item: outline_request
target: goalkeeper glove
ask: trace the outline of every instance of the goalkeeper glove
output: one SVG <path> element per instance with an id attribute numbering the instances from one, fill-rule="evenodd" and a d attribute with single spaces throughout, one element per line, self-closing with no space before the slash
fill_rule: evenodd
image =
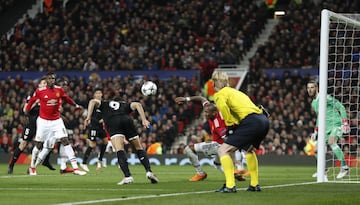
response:
<path id="1" fill-rule="evenodd" d="M 342 121 L 342 125 L 341 128 L 342 132 L 346 134 L 350 132 L 350 126 L 347 119 L 343 119 Z"/>
<path id="2" fill-rule="evenodd" d="M 311 135 L 311 139 L 312 141 L 316 141 L 317 139 L 318 131 L 318 127 L 316 127 L 315 126 L 314 131 Z"/>

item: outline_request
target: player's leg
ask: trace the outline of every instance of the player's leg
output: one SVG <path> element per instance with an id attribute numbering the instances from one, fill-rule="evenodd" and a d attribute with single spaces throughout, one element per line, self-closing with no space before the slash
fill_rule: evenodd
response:
<path id="1" fill-rule="evenodd" d="M 247 161 L 247 167 L 250 174 L 250 185 L 247 191 L 260 191 L 259 183 L 258 170 L 258 162 L 256 154 L 252 148 L 251 148 L 246 152 L 245 156 Z"/>
<path id="2" fill-rule="evenodd" d="M 86 172 L 80 170 L 78 166 L 78 163 L 76 158 L 75 153 L 71 145 L 67 136 L 65 137 L 60 138 L 60 139 L 61 144 L 64 146 L 64 150 L 65 154 L 68 158 L 74 171 L 73 173 L 76 175 L 86 175 Z"/>
<path id="3" fill-rule="evenodd" d="M 29 169 L 28 170 L 28 174 L 31 175 L 37 175 L 36 167 L 35 165 L 39 154 L 42 149 L 43 144 L 42 142 L 34 141 L 34 146 L 32 150 L 31 160 Z"/>
<path id="4" fill-rule="evenodd" d="M 240 150 L 236 150 L 234 154 L 234 163 L 236 167 L 236 171 L 234 172 L 239 172 L 239 174 L 244 174 L 245 172 L 245 170 L 243 161 L 244 161 L 243 157 L 244 157 L 241 151 Z"/>
<path id="5" fill-rule="evenodd" d="M 22 152 L 24 151 L 29 142 L 31 142 L 34 137 L 36 133 L 36 118 L 29 117 L 29 122 L 26 126 L 23 132 L 22 138 L 19 145 L 14 152 L 11 162 L 9 163 L 8 174 L 12 174 L 14 166 Z"/>
<path id="6" fill-rule="evenodd" d="M 56 139 L 54 137 L 48 136 L 48 138 L 44 141 L 42 150 L 40 152 L 38 155 L 35 165 L 36 168 L 39 164 L 43 163 L 46 158 L 52 150 L 54 146 Z"/>
<path id="7" fill-rule="evenodd" d="M 340 127 L 335 127 L 337 128 L 333 128 L 328 138 L 328 143 L 332 151 L 336 157 L 341 163 L 341 169 L 338 175 L 337 176 L 338 179 L 340 179 L 347 175 L 349 172 L 349 168 L 346 163 L 344 155 L 342 150 L 337 143 L 337 139 L 339 139 L 341 138 L 343 133 L 342 132 Z"/>
<path id="8" fill-rule="evenodd" d="M 236 192 L 235 184 L 234 169 L 234 163 L 230 153 L 235 152 L 236 149 L 237 151 L 237 147 L 235 147 L 229 144 L 225 143 L 223 143 L 218 149 L 218 153 L 220 160 L 221 164 L 223 168 L 226 181 L 226 184 L 219 190 L 217 191 L 222 192 Z"/>
<path id="9" fill-rule="evenodd" d="M 36 167 L 39 163 L 38 162 L 38 158 L 40 154 L 43 149 L 43 145 L 44 143 L 50 135 L 51 133 L 51 124 L 49 124 L 47 120 L 41 119 L 43 118 L 38 117 L 36 121 L 36 133 L 34 141 L 34 146 L 32 152 L 32 157 L 30 166 L 29 170 L 29 174 L 32 175 L 36 175 Z M 46 156 L 43 154 L 42 154 L 42 155 Z"/>
<path id="10" fill-rule="evenodd" d="M 242 161 L 242 153 L 238 150 L 237 150 L 233 153 L 231 153 L 231 156 L 233 160 L 235 168 L 234 171 L 234 175 L 236 180 L 241 181 L 246 181 L 246 180 L 243 176 L 245 173 L 244 167 Z"/>
<path id="11" fill-rule="evenodd" d="M 27 145 L 29 143 L 25 140 L 22 140 L 19 145 L 15 150 L 11 160 L 9 164 L 8 170 L 8 174 L 12 174 L 13 173 L 13 169 L 15 164 L 17 161 L 20 155 L 23 151 Z"/>
<path id="12" fill-rule="evenodd" d="M 59 150 L 60 164 L 60 174 L 71 173 L 73 173 L 74 170 L 71 168 L 67 167 L 67 166 L 66 162 L 67 164 L 68 158 L 66 154 L 65 155 L 65 150 L 63 145 L 60 142 L 59 146 Z"/>
<path id="13" fill-rule="evenodd" d="M 89 141 L 88 146 L 85 152 L 82 163 L 80 164 L 81 168 L 88 172 L 90 171 L 87 165 L 88 161 L 88 159 L 92 151 L 96 146 L 96 137 L 91 134 L 89 136 L 88 143 Z M 92 133 L 92 130 L 90 130 L 90 133 Z M 95 132 L 97 131 L 95 130 L 94 130 Z"/>
<path id="14" fill-rule="evenodd" d="M 101 138 L 102 142 L 99 146 L 100 151 L 98 155 L 97 169 L 96 167 L 96 169 L 97 171 L 101 169 L 101 167 L 106 167 L 106 163 L 103 160 L 104 155 L 108 144 L 108 139 L 106 135 L 105 130 L 103 130 L 98 133 L 100 133 L 99 136 Z"/>
<path id="15" fill-rule="evenodd" d="M 137 136 L 128 139 L 128 140 L 132 145 L 136 151 L 138 157 L 140 161 L 144 167 L 146 171 L 146 176 L 151 182 L 152 183 L 158 183 L 159 180 L 158 179 L 153 173 L 151 169 L 150 163 L 147 155 L 141 144 L 138 134 Z"/>
<path id="16" fill-rule="evenodd" d="M 127 158 L 126 154 L 124 150 L 124 142 L 125 136 L 120 134 L 116 134 L 118 135 L 113 135 L 111 138 L 111 142 L 115 151 L 117 155 L 118 163 L 124 175 L 124 179 L 119 182 L 118 185 L 122 185 L 131 183 L 134 181 L 132 176 L 131 175 L 128 165 Z"/>
<path id="17" fill-rule="evenodd" d="M 51 124 L 52 138 L 56 139 L 56 142 L 60 141 L 60 142 L 64 147 L 64 152 L 65 154 L 68 158 L 74 170 L 74 172 L 72 172 L 76 175 L 84 175 L 88 174 L 86 172 L 79 169 L 77 159 L 75 155 L 75 153 L 70 143 L 68 136 L 63 120 L 60 117 L 59 119 L 52 121 Z"/>
<path id="18" fill-rule="evenodd" d="M 50 157 L 52 153 L 52 151 L 50 151 L 46 156 L 43 162 L 42 161 L 42 165 L 48 168 L 48 169 L 53 171 L 57 169 L 55 168 L 54 168 L 50 162 Z"/>
<path id="19" fill-rule="evenodd" d="M 187 155 L 190 160 L 190 161 L 194 167 L 196 171 L 196 173 L 194 176 L 189 179 L 189 181 L 199 181 L 203 180 L 207 178 L 207 173 L 205 172 L 200 164 L 198 157 L 198 156 L 195 151 L 194 145 L 187 145 L 184 150 L 185 154 Z"/>

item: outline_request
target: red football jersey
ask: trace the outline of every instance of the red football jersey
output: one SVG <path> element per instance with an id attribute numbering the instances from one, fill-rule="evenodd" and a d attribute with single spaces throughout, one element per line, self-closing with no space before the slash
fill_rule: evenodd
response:
<path id="1" fill-rule="evenodd" d="M 29 111 L 33 103 L 38 99 L 40 100 L 40 110 L 39 115 L 42 119 L 51 120 L 55 120 L 60 118 L 60 108 L 62 103 L 62 99 L 63 99 L 68 103 L 74 105 L 75 105 L 75 102 L 65 93 L 63 88 L 59 86 L 55 86 L 52 88 L 46 87 L 42 88 L 38 88 L 30 99 L 26 108 L 27 111 Z"/>
<path id="2" fill-rule="evenodd" d="M 209 123 L 212 136 L 212 141 L 215 141 L 219 143 L 219 144 L 223 144 L 224 143 L 224 139 L 223 138 L 226 134 L 226 126 L 224 121 L 220 113 L 218 112 L 217 112 L 214 119 L 213 120 L 209 119 L 208 120 Z"/>

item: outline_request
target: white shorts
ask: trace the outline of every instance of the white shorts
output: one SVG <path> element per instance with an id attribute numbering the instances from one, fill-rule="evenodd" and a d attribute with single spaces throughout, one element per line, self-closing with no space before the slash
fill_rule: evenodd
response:
<path id="1" fill-rule="evenodd" d="M 56 120 L 46 120 L 39 117 L 37 119 L 37 130 L 35 138 L 35 141 L 42 142 L 44 142 L 44 147 L 49 147 L 49 148 L 53 147 L 54 143 L 60 139 L 68 136 L 63 120 L 60 118 Z"/>
<path id="2" fill-rule="evenodd" d="M 194 148 L 197 153 L 200 152 L 201 152 L 208 156 L 212 156 L 217 155 L 217 151 L 219 146 L 221 145 L 214 141 L 211 142 L 203 142 L 194 144 Z"/>

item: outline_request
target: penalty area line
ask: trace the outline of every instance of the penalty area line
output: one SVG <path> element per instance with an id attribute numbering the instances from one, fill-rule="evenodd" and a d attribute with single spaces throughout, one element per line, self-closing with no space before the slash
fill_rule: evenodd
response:
<path id="1" fill-rule="evenodd" d="M 214 189 L 210 191 L 199 191 L 195 192 L 175 193 L 163 194 L 149 195 L 137 196 L 122 198 L 102 199 L 97 200 L 93 200 L 76 202 L 71 202 L 55 204 L 56 205 L 71 205 L 92 204 L 103 203 L 107 202 L 124 201 L 140 199 L 160 198 L 165 197 L 177 196 L 186 195 L 201 194 L 210 193 L 214 193 Z M 315 184 L 318 182 L 304 182 L 302 183 L 283 184 L 279 185 L 266 186 L 260 187 L 263 189 L 279 188 L 286 187 L 297 186 Z M 237 189 L 237 191 L 241 190 L 245 192 L 246 188 L 239 188 L 241 189 Z"/>

